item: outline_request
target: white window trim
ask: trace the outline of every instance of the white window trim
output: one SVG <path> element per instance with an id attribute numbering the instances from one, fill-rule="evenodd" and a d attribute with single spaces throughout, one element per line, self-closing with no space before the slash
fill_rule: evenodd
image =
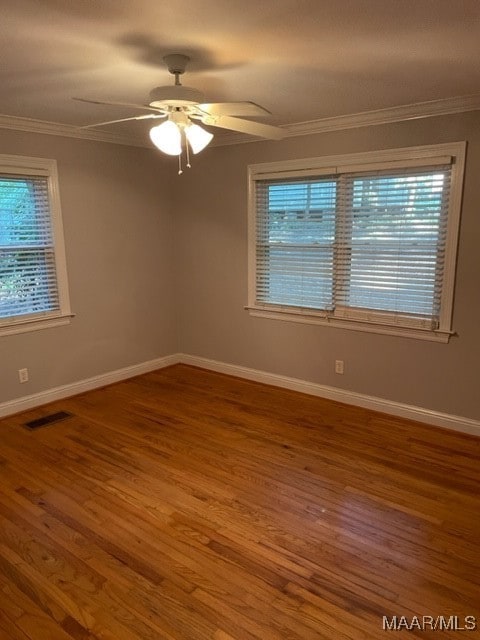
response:
<path id="1" fill-rule="evenodd" d="M 26 332 L 60 326 L 68 324 L 73 316 L 70 305 L 62 218 L 58 179 L 57 163 L 54 159 L 9 155 L 0 155 L 0 173 L 30 176 L 47 176 L 48 190 L 53 239 L 55 251 L 55 261 L 59 302 L 59 310 L 30 316 L 26 315 L 14 320 L 7 318 L 0 319 L 0 336 Z"/>
<path id="2" fill-rule="evenodd" d="M 452 322 L 456 260 L 461 209 L 466 148 L 466 141 L 451 143 L 328 156 L 249 165 L 248 170 L 248 302 L 246 308 L 252 316 L 310 324 L 327 325 L 340 328 L 447 343 L 453 333 Z M 319 175 L 333 175 L 337 173 L 368 170 L 421 166 L 427 164 L 441 164 L 447 162 L 452 163 L 452 170 L 445 259 L 445 272 L 439 326 L 436 330 L 381 324 L 378 317 L 373 321 L 366 318 L 351 319 L 333 318 L 326 311 L 295 308 L 280 305 L 260 304 L 256 303 L 256 226 L 255 181 L 273 178 L 286 178 Z"/>

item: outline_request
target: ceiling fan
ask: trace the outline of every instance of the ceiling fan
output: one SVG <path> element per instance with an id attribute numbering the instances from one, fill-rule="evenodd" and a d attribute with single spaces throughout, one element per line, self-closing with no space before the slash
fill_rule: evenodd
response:
<path id="1" fill-rule="evenodd" d="M 179 157 L 179 173 L 182 173 L 181 156 L 184 148 L 187 158 L 187 166 L 190 167 L 189 152 L 198 153 L 206 147 L 214 135 L 195 123 L 199 121 L 205 125 L 244 133 L 263 138 L 277 140 L 282 139 L 286 134 L 285 130 L 278 127 L 244 119 L 246 117 L 263 117 L 271 113 L 253 102 L 236 102 L 210 103 L 204 102 L 204 96 L 199 90 L 181 84 L 180 77 L 185 71 L 190 58 L 182 54 L 169 54 L 163 58 L 170 73 L 176 77 L 173 85 L 156 87 L 150 93 L 150 101 L 146 104 L 114 102 L 104 102 L 79 98 L 73 98 L 83 102 L 96 104 L 128 107 L 149 112 L 145 114 L 87 125 L 80 128 L 85 129 L 135 120 L 164 119 L 162 124 L 154 126 L 150 131 L 150 137 L 154 145 L 166 154 Z"/>

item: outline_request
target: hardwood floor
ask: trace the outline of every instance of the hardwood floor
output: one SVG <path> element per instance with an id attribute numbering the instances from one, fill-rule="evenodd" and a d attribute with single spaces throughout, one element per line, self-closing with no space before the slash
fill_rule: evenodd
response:
<path id="1" fill-rule="evenodd" d="M 19 640 L 147 640 L 151 639 L 180 640 L 366 640 L 396 636 L 383 628 L 383 616 L 407 616 L 403 623 L 411 626 L 413 616 L 444 616 L 447 625 L 464 625 L 464 616 L 475 616 L 480 626 L 480 439 L 181 365 L 177 365 L 0 421 L 0 638 Z M 72 417 L 32 432 L 22 426 L 26 421 L 57 411 L 71 411 Z M 478 632 L 404 630 L 396 635 L 429 638 L 479 637 Z"/>

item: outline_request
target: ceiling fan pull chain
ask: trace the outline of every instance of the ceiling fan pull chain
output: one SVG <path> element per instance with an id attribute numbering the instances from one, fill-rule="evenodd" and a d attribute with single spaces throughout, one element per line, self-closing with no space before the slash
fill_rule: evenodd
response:
<path id="1" fill-rule="evenodd" d="M 189 145 L 188 140 L 185 140 L 186 152 L 187 168 L 191 168 L 189 150 Z"/>
<path id="2" fill-rule="evenodd" d="M 183 172 L 181 161 L 181 155 L 182 155 L 181 153 L 178 155 L 179 165 L 178 175 L 181 175 Z"/>

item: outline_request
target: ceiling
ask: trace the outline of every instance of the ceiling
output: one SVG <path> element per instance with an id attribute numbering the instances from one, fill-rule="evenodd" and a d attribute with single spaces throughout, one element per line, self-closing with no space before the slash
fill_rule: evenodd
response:
<path id="1" fill-rule="evenodd" d="M 73 102 L 73 96 L 99 100 L 145 103 L 152 87 L 174 82 L 161 60 L 166 53 L 181 52 L 192 58 L 182 83 L 202 90 L 210 102 L 248 100 L 257 102 L 273 113 L 264 122 L 282 125 L 480 92 L 480 0 L 262 0 L 177 0 L 170 2 L 155 0 L 0 0 L 2 21 L 0 83 L 0 114 L 74 125 L 81 125 L 134 115 L 129 109 Z M 144 136 L 149 127 L 148 122 L 131 122 L 106 128 L 121 135 Z"/>

